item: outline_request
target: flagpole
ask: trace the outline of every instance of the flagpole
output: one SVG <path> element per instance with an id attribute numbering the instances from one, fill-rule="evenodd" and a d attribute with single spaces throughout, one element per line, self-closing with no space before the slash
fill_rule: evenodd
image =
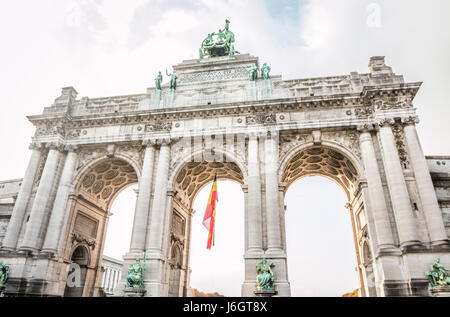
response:
<path id="1" fill-rule="evenodd" d="M 215 203 L 214 214 L 214 223 L 213 230 L 212 245 L 215 246 L 215 237 L 216 233 L 215 230 L 216 216 L 217 206 Z M 216 192 L 217 190 L 217 185 L 216 180 L 217 182 L 217 173 L 215 173 L 214 179 L 214 183 L 216 183 L 216 188 Z"/>

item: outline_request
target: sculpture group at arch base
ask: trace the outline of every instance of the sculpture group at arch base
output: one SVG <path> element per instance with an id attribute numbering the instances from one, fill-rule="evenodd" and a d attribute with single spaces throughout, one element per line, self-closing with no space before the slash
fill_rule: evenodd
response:
<path id="1" fill-rule="evenodd" d="M 290 296 L 285 219 L 285 212 L 296 212 L 296 206 L 284 206 L 284 196 L 291 183 L 306 176 L 321 175 L 334 181 L 345 192 L 354 241 L 360 296 L 444 296 L 448 280 L 446 267 L 450 267 L 448 207 L 444 193 L 449 191 L 450 157 L 425 157 L 416 129 L 418 122 L 414 99 L 421 86 L 421 82 L 405 82 L 403 76 L 395 74 L 380 55 L 369 59 L 369 72 L 328 77 L 284 80 L 281 75 L 270 74 L 271 68 L 266 64 L 260 67 L 258 57 L 234 52 L 235 37 L 226 21 L 225 29 L 207 37 L 201 46 L 199 59 L 187 60 L 173 67 L 169 82 L 163 83 L 162 73 L 158 74 L 154 86 L 139 94 L 100 98 L 79 98 L 76 89 L 64 87 L 60 96 L 40 114 L 27 117 L 36 129 L 30 148 L 31 157 L 23 179 L 1 182 L 0 197 L 14 197 L 14 203 L 3 207 L 10 212 L 6 225 L 2 224 L 0 258 L 7 267 L 5 296 L 97 296 L 102 279 L 101 262 L 112 202 L 123 189 L 134 184 L 139 184 L 129 251 L 124 256 L 122 276 L 114 291 L 114 296 L 187 296 L 190 292 L 190 260 L 193 201 L 200 189 L 211 183 L 216 174 L 218 180 L 231 180 L 240 184 L 244 195 L 245 228 L 242 240 L 245 252 L 242 263 L 245 274 L 241 287 L 241 296 Z M 317 278 L 326 284 L 328 276 L 318 271 Z M 73 274 L 77 275 L 78 284 L 72 286 Z"/>

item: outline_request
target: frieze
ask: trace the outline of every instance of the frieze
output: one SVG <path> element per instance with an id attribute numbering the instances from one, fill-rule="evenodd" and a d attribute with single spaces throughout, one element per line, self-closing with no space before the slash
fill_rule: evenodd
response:
<path id="1" fill-rule="evenodd" d="M 357 132 L 351 131 L 346 131 L 342 132 L 322 132 L 322 139 L 332 141 L 338 143 L 358 157 L 361 161 L 362 157 L 361 152 L 359 144 L 359 136 Z"/>
<path id="2" fill-rule="evenodd" d="M 43 125 L 39 125 L 36 130 L 35 136 L 49 136 L 58 135 L 65 136 L 65 128 L 63 124 L 54 125 L 50 122 L 48 122 Z"/>
<path id="3" fill-rule="evenodd" d="M 355 108 L 354 113 L 355 111 L 355 116 L 358 118 L 366 118 L 372 115 L 373 113 L 373 107 L 371 106 L 367 106 L 369 107 L 363 107 Z"/>
<path id="4" fill-rule="evenodd" d="M 255 115 L 251 115 L 246 117 L 246 121 L 247 125 L 253 125 L 262 124 L 266 125 L 271 124 L 275 124 L 276 122 L 276 118 L 275 114 L 257 114 Z"/>
<path id="5" fill-rule="evenodd" d="M 411 100 L 410 98 L 400 97 L 392 97 L 387 100 L 383 99 L 375 99 L 373 102 L 374 108 L 377 110 L 384 110 L 399 109 L 403 109 L 412 107 Z"/>
<path id="6" fill-rule="evenodd" d="M 155 123 L 146 125 L 145 128 L 145 132 L 170 132 L 172 129 L 172 122 L 157 122 Z"/>
<path id="7" fill-rule="evenodd" d="M 245 79 L 249 76 L 246 68 L 242 67 L 243 68 L 238 68 L 222 70 L 214 71 L 203 72 L 187 73 L 183 73 L 179 75 L 179 80 L 181 84 L 191 83 L 198 82 L 206 82 L 223 80 L 232 79 Z"/>

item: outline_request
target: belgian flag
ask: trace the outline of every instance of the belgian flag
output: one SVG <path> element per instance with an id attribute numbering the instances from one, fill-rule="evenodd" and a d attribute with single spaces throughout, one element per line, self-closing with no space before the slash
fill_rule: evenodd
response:
<path id="1" fill-rule="evenodd" d="M 214 229 L 215 223 L 216 205 L 216 201 L 218 201 L 217 186 L 216 180 L 216 176 L 215 174 L 214 179 L 211 191 L 208 202 L 203 220 L 203 224 L 206 229 L 208 230 L 209 234 L 208 233 L 207 249 L 210 250 L 212 245 L 214 245 Z"/>

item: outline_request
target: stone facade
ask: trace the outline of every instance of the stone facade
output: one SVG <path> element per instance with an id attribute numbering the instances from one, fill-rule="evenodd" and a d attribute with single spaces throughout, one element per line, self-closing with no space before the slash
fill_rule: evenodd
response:
<path id="1" fill-rule="evenodd" d="M 185 61 L 173 67 L 179 77 L 176 91 L 163 84 L 163 90 L 150 88 L 143 94 L 92 99 L 85 97 L 78 99 L 76 90 L 71 87 L 63 88 L 61 96 L 41 114 L 27 117 L 37 128 L 30 147 L 32 155 L 14 203 L 6 233 L 0 251 L 0 257 L 12 269 L 6 292 L 10 295 L 45 296 L 96 296 L 98 288 L 102 283 L 101 260 L 111 204 L 120 191 L 133 184 L 139 184 L 130 250 L 124 257 L 123 272 L 113 295 L 123 296 L 128 267 L 146 251 L 147 257 L 144 281 L 147 296 L 187 296 L 189 292 L 189 264 L 192 205 L 195 195 L 217 175 L 218 179 L 231 179 L 241 184 L 245 199 L 245 238 L 243 296 L 254 296 L 256 270 L 255 265 L 264 257 L 275 264 L 275 286 L 278 296 L 291 296 L 287 271 L 284 193 L 295 180 L 308 175 L 322 175 L 335 181 L 346 192 L 355 243 L 361 296 L 430 296 L 428 282 L 424 273 L 437 256 L 446 267 L 450 266 L 448 188 L 449 158 L 424 158 L 415 126 L 418 122 L 413 100 L 422 83 L 406 83 L 402 76 L 394 74 L 382 57 L 371 57 L 369 64 L 370 73 L 318 78 L 283 80 L 280 76 L 250 81 L 246 69 L 253 65 L 259 66 L 258 58 L 244 54 L 240 55 Z M 79 269 L 82 283 L 76 291 L 68 288 L 71 266 L 75 263 Z"/>

